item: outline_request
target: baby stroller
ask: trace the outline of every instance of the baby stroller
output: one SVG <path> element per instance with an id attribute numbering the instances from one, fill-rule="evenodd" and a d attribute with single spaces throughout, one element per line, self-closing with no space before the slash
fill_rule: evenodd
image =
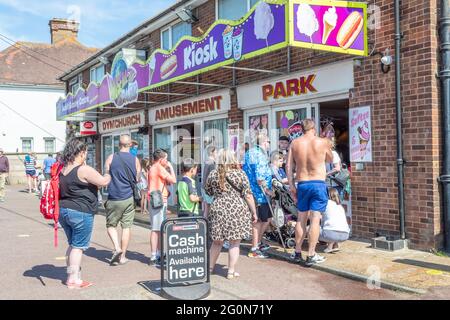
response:
<path id="1" fill-rule="evenodd" d="M 285 252 L 287 248 L 295 248 L 295 226 L 297 218 L 297 208 L 293 200 L 287 187 L 278 180 L 273 178 L 272 185 L 274 193 L 274 198 L 269 202 L 273 217 L 272 221 L 273 231 L 269 232 L 265 235 L 266 239 L 278 242 L 282 244 Z"/>

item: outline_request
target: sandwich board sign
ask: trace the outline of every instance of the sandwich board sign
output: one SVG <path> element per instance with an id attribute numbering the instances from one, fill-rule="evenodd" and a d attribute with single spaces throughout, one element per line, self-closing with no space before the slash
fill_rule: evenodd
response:
<path id="1" fill-rule="evenodd" d="M 161 268 L 161 295 L 171 299 L 194 300 L 206 298 L 210 293 L 209 253 L 208 238 L 208 224 L 207 220 L 201 217 L 190 217 L 186 218 L 169 219 L 164 222 L 161 228 L 161 250 L 164 256 Z"/>

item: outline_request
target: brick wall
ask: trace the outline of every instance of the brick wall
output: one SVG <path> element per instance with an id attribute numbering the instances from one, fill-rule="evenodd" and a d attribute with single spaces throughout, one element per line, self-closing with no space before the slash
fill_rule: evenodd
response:
<path id="1" fill-rule="evenodd" d="M 403 1 L 401 14 L 404 37 L 402 45 L 403 134 L 405 166 L 406 232 L 414 248 L 426 249 L 442 246 L 441 206 L 437 178 L 440 172 L 440 124 L 438 82 L 434 75 L 438 71 L 437 58 L 437 1 Z M 350 101 L 351 107 L 372 105 L 372 116 L 374 163 L 367 165 L 362 172 L 354 172 L 352 181 L 354 205 L 353 204 L 355 234 L 365 237 L 373 237 L 375 233 L 399 235 L 399 220 L 397 194 L 395 91 L 395 75 L 394 70 L 384 76 L 379 69 L 379 60 L 373 58 L 363 60 L 362 68 L 355 70 L 355 88 L 353 97 Z M 392 1 L 375 1 L 382 9 L 382 23 L 381 30 L 376 31 L 376 49 L 380 52 L 389 47 L 394 52 L 394 10 Z M 371 40 L 375 37 L 372 31 Z"/>
<path id="2" fill-rule="evenodd" d="M 425 249 L 440 247 L 442 243 L 441 203 L 437 178 L 441 169 L 440 146 L 441 142 L 439 104 L 439 84 L 434 75 L 438 69 L 437 0 L 425 1 L 402 1 L 402 27 L 404 34 L 402 53 L 403 121 L 405 160 L 406 231 L 413 248 Z M 379 57 L 362 57 L 362 65 L 354 69 L 355 88 L 350 95 L 350 107 L 372 106 L 373 163 L 365 164 L 363 171 L 353 171 L 352 182 L 353 200 L 354 236 L 372 239 L 376 234 L 399 235 L 399 221 L 397 195 L 395 89 L 395 75 L 394 68 L 387 74 L 381 73 Z M 393 0 L 370 0 L 368 4 L 375 4 L 381 8 L 381 29 L 369 33 L 370 49 L 383 52 L 388 47 L 394 56 L 394 15 Z M 291 47 L 291 72 L 300 72 L 307 69 L 342 60 L 357 58 L 331 53 Z M 238 67 L 249 67 L 287 72 L 287 61 L 288 49 L 282 49 L 265 55 L 237 63 Z M 200 21 L 193 25 L 193 36 L 201 36 L 201 30 L 206 31 L 215 20 L 215 0 L 211 0 L 195 10 Z M 233 86 L 233 72 L 228 69 L 218 69 L 183 81 L 214 83 Z M 172 84 L 154 91 L 202 94 L 218 89 L 213 87 Z M 240 85 L 271 77 L 269 74 L 236 70 L 236 84 Z M 231 95 L 230 123 L 238 122 L 243 127 L 243 115 L 236 95 Z M 148 99 L 161 104 L 183 99 L 184 97 L 150 95 Z M 160 45 L 160 32 L 155 30 L 150 36 L 151 42 Z M 127 111 L 111 111 L 110 117 Z M 143 108 L 141 104 L 127 106 L 133 108 Z M 150 151 L 153 142 L 150 129 Z M 146 97 L 141 94 L 140 101 Z"/>

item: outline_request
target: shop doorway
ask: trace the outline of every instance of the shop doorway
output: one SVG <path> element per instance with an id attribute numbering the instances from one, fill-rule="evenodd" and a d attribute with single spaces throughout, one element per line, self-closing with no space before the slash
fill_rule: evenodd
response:
<path id="1" fill-rule="evenodd" d="M 349 131 L 349 100 L 337 100 L 339 101 L 326 102 L 320 104 L 320 117 L 321 135 L 329 133 L 329 136 L 335 136 L 336 147 L 335 149 L 339 155 L 342 163 L 350 167 Z M 352 227 L 352 203 L 351 194 L 346 193 L 342 203 L 346 211 L 349 222 L 350 228 Z"/>
<path id="2" fill-rule="evenodd" d="M 183 175 L 182 168 L 182 164 L 185 159 L 189 158 L 193 159 L 195 163 L 199 164 L 198 174 L 202 173 L 201 172 L 201 123 L 190 123 L 186 124 L 175 126 L 176 146 L 176 168 L 178 181 L 180 181 Z"/>
<path id="3" fill-rule="evenodd" d="M 340 100 L 338 101 L 320 103 L 320 119 L 321 133 L 326 134 L 326 131 L 330 130 L 330 125 L 334 130 L 334 135 L 336 143 L 336 150 L 341 158 L 343 164 L 350 165 L 349 133 L 349 100 Z"/>

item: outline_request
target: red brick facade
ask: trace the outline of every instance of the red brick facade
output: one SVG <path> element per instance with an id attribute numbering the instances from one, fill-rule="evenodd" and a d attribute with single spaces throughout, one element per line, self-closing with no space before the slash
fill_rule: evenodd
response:
<path id="1" fill-rule="evenodd" d="M 404 35 L 402 50 L 403 127 L 405 160 L 406 233 L 411 242 L 411 247 L 420 249 L 439 248 L 443 243 L 443 230 L 440 192 L 437 180 L 441 170 L 440 155 L 441 147 L 439 85 L 435 75 L 438 70 L 438 0 L 422 1 L 402 1 L 401 17 Z M 357 58 L 362 62 L 360 67 L 354 67 L 354 88 L 350 93 L 350 107 L 372 106 L 373 162 L 365 165 L 362 171 L 352 170 L 353 232 L 354 236 L 369 239 L 377 234 L 388 235 L 399 235 L 399 220 L 397 196 L 396 133 L 395 100 L 395 72 L 382 73 L 380 67 L 380 56 Z M 344 55 L 296 48 L 284 49 L 238 63 L 237 67 L 249 67 L 287 72 L 288 49 L 291 53 L 290 72 L 296 72 L 338 61 L 356 58 Z M 393 1 L 383 0 L 372 0 L 367 3 L 381 8 L 381 22 L 380 29 L 369 32 L 369 49 L 382 52 L 388 47 L 394 57 L 394 12 Z M 195 10 L 200 21 L 193 25 L 193 36 L 199 36 L 208 29 L 215 20 L 215 1 L 211 0 Z M 228 69 L 218 69 L 184 81 L 189 81 L 233 85 L 233 72 Z M 169 91 L 178 93 L 201 94 L 216 90 L 215 88 L 171 84 L 156 90 L 163 92 Z M 237 86 L 270 77 L 268 74 L 244 71 L 235 71 Z M 239 109 L 239 102 L 235 93 L 231 98 L 230 122 L 244 124 L 243 111 Z M 148 95 L 146 99 L 163 104 L 176 99 L 165 96 Z M 160 30 L 149 35 L 153 45 L 160 45 Z M 139 101 L 145 101 L 146 95 L 140 94 Z M 152 150 L 152 140 L 150 127 L 150 150 Z M 127 107 L 142 108 L 142 104 Z M 111 114 L 116 115 L 125 111 L 118 111 Z"/>

